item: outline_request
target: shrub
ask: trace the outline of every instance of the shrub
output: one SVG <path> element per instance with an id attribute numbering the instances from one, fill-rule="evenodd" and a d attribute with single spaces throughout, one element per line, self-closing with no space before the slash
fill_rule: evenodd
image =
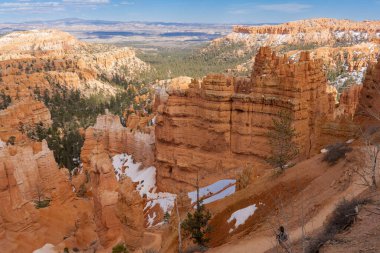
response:
<path id="1" fill-rule="evenodd" d="M 334 238 L 335 235 L 349 228 L 353 224 L 358 213 L 357 207 L 361 205 L 369 203 L 369 199 L 355 199 L 350 201 L 344 200 L 338 204 L 336 208 L 328 220 L 323 230 L 320 234 L 316 236 L 316 238 L 312 240 L 306 252 L 311 253 L 317 253 L 324 243 Z"/>
<path id="2" fill-rule="evenodd" d="M 336 143 L 336 144 L 328 146 L 327 149 L 328 151 L 324 154 L 323 161 L 327 162 L 331 166 L 337 163 L 341 158 L 345 157 L 346 153 L 352 151 L 352 148 L 350 147 L 345 143 Z"/>
<path id="3" fill-rule="evenodd" d="M 35 205 L 36 209 L 44 208 L 49 206 L 50 204 L 51 199 L 50 201 L 50 199 L 46 199 L 44 200 L 39 200 L 35 201 Z"/>
<path id="4" fill-rule="evenodd" d="M 112 253 L 127 253 L 129 252 L 124 243 L 120 243 L 118 244 L 112 248 Z"/>
<path id="5" fill-rule="evenodd" d="M 7 144 L 14 145 L 15 145 L 16 137 L 14 136 L 10 136 L 8 139 L 7 143 L 5 144 L 9 145 Z"/>

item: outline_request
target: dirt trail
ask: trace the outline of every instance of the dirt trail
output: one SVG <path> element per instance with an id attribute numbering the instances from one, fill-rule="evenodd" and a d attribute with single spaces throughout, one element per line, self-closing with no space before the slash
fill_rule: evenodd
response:
<path id="1" fill-rule="evenodd" d="M 273 248 L 276 244 L 274 236 L 264 236 L 262 237 L 246 238 L 236 242 L 232 242 L 212 249 L 206 252 L 213 253 L 232 253 L 230 252 L 239 253 L 263 253 Z M 367 188 L 360 185 L 353 183 L 348 189 L 340 194 L 336 195 L 330 203 L 325 206 L 319 213 L 306 223 L 305 227 L 305 231 L 309 234 L 315 230 L 323 226 L 324 220 L 325 222 L 327 216 L 332 213 L 338 203 L 344 198 L 348 200 L 353 198 L 357 196 L 363 192 Z M 302 238 L 302 227 L 298 227 L 298 228 L 289 232 L 290 237 L 292 241 L 296 241 Z"/>
<path id="2" fill-rule="evenodd" d="M 143 249 L 146 250 L 154 250 L 158 252 L 161 248 L 162 238 L 162 232 L 156 231 L 151 231 L 153 232 L 146 231 L 144 234 L 143 245 Z"/>

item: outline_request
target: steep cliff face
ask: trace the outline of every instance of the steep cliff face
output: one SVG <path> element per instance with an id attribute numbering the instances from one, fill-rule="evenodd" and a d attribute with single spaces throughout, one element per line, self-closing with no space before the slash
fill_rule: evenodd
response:
<path id="1" fill-rule="evenodd" d="M 82 187 L 88 189 L 87 194 L 92 197 L 96 213 L 95 220 L 99 230 L 98 234 L 103 247 L 108 248 L 120 241 L 125 242 L 131 250 L 141 246 L 145 222 L 143 200 L 135 189 L 136 187 L 129 178 L 124 177 L 118 181 L 114 170 L 111 157 L 117 154 L 127 153 L 133 155 L 134 159 L 142 163 L 147 166 L 153 164 L 154 158 L 154 132 L 146 128 L 146 133 L 136 131 L 126 127 L 123 127 L 118 116 L 108 114 L 99 116 L 95 125 L 87 129 L 85 135 L 85 142 L 81 154 L 81 159 L 83 163 L 83 172 L 74 179 L 77 191 Z"/>
<path id="2" fill-rule="evenodd" d="M 86 249 L 97 246 L 98 239 L 95 231 L 96 227 L 93 221 L 93 207 L 86 201 L 75 199 L 73 194 L 68 171 L 64 169 L 59 169 L 54 159 L 53 153 L 49 150 L 45 141 L 41 143 L 30 143 L 12 146 L 4 146 L 0 148 L 0 247 L 3 252 L 30 252 L 41 247 L 48 242 L 53 244 L 62 249 L 66 247 L 76 247 Z M 37 209 L 35 205 L 39 199 L 50 200 L 49 207 Z"/>
<path id="3" fill-rule="evenodd" d="M 115 94 L 118 89 L 111 84 L 111 80 L 116 77 L 123 78 L 126 80 L 130 80 L 140 73 L 146 71 L 150 68 L 146 63 L 137 58 L 134 50 L 130 48 L 120 48 L 108 45 L 104 45 L 90 44 L 78 41 L 75 37 L 67 33 L 55 30 L 32 30 L 34 31 L 16 32 L 0 37 L 0 84 L 4 86 L 3 92 L 14 98 L 18 98 L 32 95 L 38 88 L 42 95 L 46 88 L 50 90 L 59 86 L 69 89 L 79 89 L 86 95 L 97 93 L 101 92 L 105 94 Z"/>
<path id="4" fill-rule="evenodd" d="M 362 92 L 361 92 L 355 118 L 358 123 L 369 126 L 373 124 L 375 125 L 379 125 L 380 115 L 380 99 L 379 95 L 380 87 L 380 57 L 377 63 L 373 63 L 368 69 L 365 80 L 363 84 Z"/>
<path id="5" fill-rule="evenodd" d="M 277 116 L 278 111 L 285 110 L 294 116 L 294 126 L 299 135 L 296 140 L 300 147 L 300 157 L 306 158 L 319 151 L 321 147 L 329 143 L 328 138 L 322 138 L 325 133 L 322 130 L 324 125 L 337 119 L 335 93 L 328 87 L 321 60 L 310 60 L 310 54 L 306 52 L 302 53 L 298 62 L 290 62 L 286 57 L 279 57 L 268 48 L 261 48 L 256 57 L 255 65 L 250 78 L 234 78 L 223 75 L 209 75 L 200 82 L 194 81 L 190 84 L 188 89 L 172 90 L 168 92 L 169 96 L 166 102 L 158 107 L 158 111 L 156 131 L 156 158 L 158 165 L 158 182 L 160 187 L 174 191 L 184 187 L 189 189 L 196 183 L 196 176 L 199 171 L 202 185 L 224 178 L 230 177 L 249 164 L 254 166 L 260 171 L 266 168 L 265 160 L 271 152 L 266 135 L 272 126 L 272 118 Z M 342 117 L 348 120 L 353 117 L 344 112 Z M 352 132 L 348 132 L 338 138 L 347 138 Z M 333 129 L 337 130 L 341 127 L 337 123 Z M 353 108 L 345 108 L 352 113 Z M 349 104 L 348 98 L 344 100 Z"/>
<path id="6" fill-rule="evenodd" d="M 91 156 L 95 149 L 99 149 L 103 150 L 109 154 L 109 156 L 113 156 L 117 154 L 126 153 L 133 155 L 135 160 L 142 163 L 147 166 L 152 165 L 154 161 L 154 142 L 155 140 L 153 128 L 145 128 L 146 132 L 136 131 L 136 129 L 132 128 L 123 127 L 118 116 L 108 114 L 99 116 L 95 125 L 87 129 L 85 135 L 85 142 L 81 153 L 81 157 L 84 164 L 86 166 L 90 165 Z M 131 125 L 136 126 L 136 124 L 133 124 L 129 121 Z M 129 117 L 133 119 L 133 116 Z"/>
<path id="7" fill-rule="evenodd" d="M 84 251 L 101 250 L 108 252 L 119 242 L 125 243 L 131 250 L 141 247 L 145 222 L 144 213 L 144 201 L 136 190 L 136 186 L 130 179 L 126 177 L 118 181 L 111 160 L 111 155 L 128 152 L 147 164 L 152 164 L 154 159 L 153 147 L 154 137 L 153 132 L 146 128 L 144 133 L 134 131 L 121 125 L 119 117 L 111 115 L 104 115 L 99 117 L 96 125 L 86 130 L 86 141 L 82 151 L 83 169 L 78 170 L 71 176 L 65 168 L 59 169 L 55 161 L 53 153 L 48 147 L 46 141 L 40 142 L 33 142 L 24 134 L 20 132 L 21 126 L 26 127 L 41 123 L 47 127 L 51 124 L 50 114 L 44 104 L 30 99 L 26 99 L 15 103 L 6 109 L 0 112 L 0 202 L 0 247 L 3 252 L 31 252 L 49 243 L 59 252 L 66 248 L 77 248 Z M 40 209 L 36 208 L 36 204 L 39 199 L 51 201 L 48 206 Z M 16 137 L 14 144 L 5 144 L 11 135 Z"/>

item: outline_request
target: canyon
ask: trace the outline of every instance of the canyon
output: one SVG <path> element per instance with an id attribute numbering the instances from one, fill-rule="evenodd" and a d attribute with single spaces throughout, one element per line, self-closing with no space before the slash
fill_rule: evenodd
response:
<path id="1" fill-rule="evenodd" d="M 5 252 L 112 252 L 115 246 L 123 245 L 131 252 L 179 252 L 178 225 L 195 206 L 198 186 L 203 201 L 212 214 L 209 252 L 247 252 L 254 247 L 260 252 L 273 252 L 278 249 L 273 230 L 285 223 L 296 249 L 304 236 L 303 228 L 311 238 L 322 228 L 338 203 L 343 199 L 352 199 L 369 192 L 362 184 L 355 170 L 367 165 L 359 160 L 367 157 L 360 133 L 363 128 L 379 125 L 380 48 L 376 41 L 379 36 L 379 21 L 356 22 L 347 20 L 315 19 L 270 26 L 247 27 L 237 26 L 229 36 L 214 40 L 211 44 L 244 42 L 243 50 L 257 50 L 250 63 L 241 63 L 250 70 L 248 76 L 237 76 L 230 73 L 214 73 L 198 79 L 184 76 L 128 88 L 148 91 L 127 98 L 134 101 L 126 110 L 113 115 L 106 106 L 91 126 L 77 129 L 82 140 L 78 167 L 70 170 L 57 162 L 47 140 L 33 139 L 25 129 L 35 128 L 50 129 L 54 123 L 54 112 L 49 110 L 49 103 L 37 97 L 36 90 L 48 90 L 52 96 L 64 90 L 81 90 L 83 98 L 103 93 L 111 97 L 123 89 L 112 81 L 119 78 L 127 82 L 152 67 L 140 60 L 133 49 L 128 48 L 82 42 L 68 33 L 52 30 L 16 32 L 0 37 L 0 87 L 4 95 L 11 97 L 11 103 L 0 111 L 0 235 L 0 248 Z M 279 112 L 285 112 L 292 116 L 292 125 L 297 133 L 295 141 L 299 148 L 298 156 L 280 173 L 266 161 L 272 152 L 267 133 L 273 129 L 273 119 L 279 118 Z M 351 150 L 332 165 L 323 160 L 326 152 L 338 143 L 346 145 Z M 183 234 L 183 247 L 193 247 L 191 239 Z M 250 215 L 241 221 L 241 210 L 251 210 Z M 249 172 L 246 186 L 241 183 L 245 170 Z M 376 236 L 366 235 L 370 245 L 377 240 Z M 323 252 L 333 252 L 334 245 L 327 245 Z M 306 50 L 303 45 L 316 43 L 317 47 Z M 344 69 L 332 79 L 330 74 L 340 68 Z M 371 214 L 367 213 L 360 222 L 365 223 Z M 58 126 L 58 135 L 64 135 L 63 127 Z M 145 107 L 140 101 L 149 101 Z"/>
<path id="2" fill-rule="evenodd" d="M 114 95 L 120 90 L 112 84 L 112 79 L 116 77 L 124 77 L 133 78 L 139 73 L 149 70 L 149 65 L 137 58 L 134 50 L 128 47 L 120 48 L 111 45 L 93 44 L 89 44 L 79 41 L 70 34 L 56 30 L 31 30 L 33 31 L 14 32 L 0 38 L 0 82 L 2 86 L 2 91 L 13 98 L 18 98 L 28 96 L 33 96 L 36 89 L 42 93 L 46 90 L 51 91 L 57 87 L 78 90 L 88 96 L 92 94 L 102 93 L 106 95 Z"/>

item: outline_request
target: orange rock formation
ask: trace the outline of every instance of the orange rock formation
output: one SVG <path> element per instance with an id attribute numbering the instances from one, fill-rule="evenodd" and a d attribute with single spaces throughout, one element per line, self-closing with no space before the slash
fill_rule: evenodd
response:
<path id="1" fill-rule="evenodd" d="M 368 68 L 367 73 L 360 96 L 359 103 L 356 114 L 356 119 L 359 123 L 367 125 L 376 124 L 374 125 L 379 125 L 380 117 L 380 98 L 379 94 L 380 88 L 380 57 L 377 63 L 372 65 Z"/>
<path id="2" fill-rule="evenodd" d="M 380 31 L 380 21 L 367 21 L 359 22 L 347 20 L 342 20 L 326 18 L 322 18 L 320 19 L 312 19 L 295 21 L 277 25 L 251 26 L 253 27 L 245 26 L 235 26 L 233 30 L 235 33 L 239 33 L 257 35 L 263 34 L 272 35 L 296 35 L 303 34 L 302 39 L 305 44 L 310 43 L 323 44 L 337 41 L 356 40 L 362 39 L 366 41 L 370 41 L 377 38 Z M 288 38 L 288 44 L 298 44 L 301 38 L 295 36 L 292 38 Z M 360 36 L 362 32 L 363 36 Z"/>
<path id="3" fill-rule="evenodd" d="M 328 87 L 321 60 L 311 60 L 308 52 L 301 53 L 299 62 L 291 63 L 284 57 L 278 57 L 268 48 L 261 48 L 257 54 L 254 68 L 250 79 L 244 78 L 234 78 L 222 75 L 210 75 L 203 79 L 201 83 L 194 81 L 188 89 L 168 91 L 169 95 L 166 103 L 158 107 L 158 113 L 156 131 L 156 155 L 158 171 L 158 182 L 160 187 L 175 191 L 182 187 L 189 187 L 195 184 L 197 171 L 200 175 L 202 184 L 210 183 L 218 179 L 230 177 L 235 173 L 248 164 L 252 164 L 260 170 L 266 167 L 264 162 L 270 153 L 270 149 L 266 135 L 272 125 L 272 119 L 281 110 L 286 110 L 294 116 L 294 126 L 299 134 L 297 141 L 300 147 L 300 157 L 308 157 L 317 152 L 330 141 L 328 136 L 332 130 L 337 131 L 342 127 L 336 120 L 338 114 L 335 108 L 335 100 L 334 93 L 328 93 Z M 352 132 L 348 131 L 337 139 L 348 138 Z M 344 115 L 339 117 L 350 120 L 353 115 Z M 328 122 L 336 123 L 323 129 Z M 346 111 L 352 112 L 352 108 L 346 107 Z M 349 102 L 347 97 L 344 102 Z"/>

